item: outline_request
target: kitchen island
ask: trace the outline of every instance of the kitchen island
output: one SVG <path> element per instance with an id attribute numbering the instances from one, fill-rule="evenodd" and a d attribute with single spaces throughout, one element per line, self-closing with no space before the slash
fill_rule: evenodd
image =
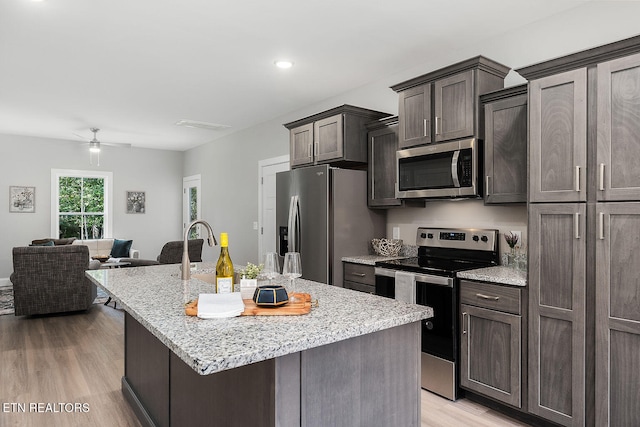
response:
<path id="1" fill-rule="evenodd" d="M 297 279 L 297 291 L 309 293 L 319 303 L 309 314 L 300 316 L 254 316 L 205 320 L 184 315 L 183 304 L 201 294 L 214 292 L 214 285 L 195 278 L 185 282 L 180 279 L 179 264 L 135 268 L 88 271 L 87 276 L 125 309 L 125 374 L 122 380 L 122 390 L 144 424 L 161 426 L 200 425 L 241 426 L 359 426 L 420 426 L 420 320 L 433 316 L 430 307 L 419 306 L 304 280 Z M 199 264 L 198 268 L 205 272 L 214 270 L 212 264 Z"/>

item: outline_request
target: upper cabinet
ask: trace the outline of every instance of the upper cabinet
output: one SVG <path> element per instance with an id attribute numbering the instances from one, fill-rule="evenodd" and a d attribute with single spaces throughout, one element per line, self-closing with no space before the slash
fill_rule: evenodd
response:
<path id="1" fill-rule="evenodd" d="M 587 127 L 587 72 L 586 67 L 534 80 L 530 84 L 530 185 L 529 194 L 531 202 L 573 202 L 586 201 Z"/>
<path id="2" fill-rule="evenodd" d="M 310 165 L 327 163 L 345 167 L 366 165 L 367 161 L 367 136 L 366 123 L 386 117 L 390 114 L 348 105 L 345 105 L 283 125 L 290 131 L 290 164 L 292 168 Z"/>
<path id="3" fill-rule="evenodd" d="M 483 138 L 483 114 L 479 106 L 479 94 L 499 89 L 504 86 L 504 78 L 510 69 L 505 66 L 484 57 L 479 56 L 392 86 L 393 90 L 399 93 L 399 149 L 403 148 L 470 137 Z"/>
<path id="4" fill-rule="evenodd" d="M 398 117 L 394 117 L 367 125 L 369 144 L 368 181 L 368 207 L 379 207 L 402 206 L 402 200 L 395 198 L 396 162 L 396 153 L 398 142 Z"/>
<path id="5" fill-rule="evenodd" d="M 597 199 L 603 201 L 640 200 L 640 120 L 640 53 L 630 56 L 598 64 L 597 69 L 597 121 L 598 125 L 597 140 Z"/>
<path id="6" fill-rule="evenodd" d="M 640 36 L 624 40 L 516 70 L 520 74 L 529 80 L 529 153 L 530 159 L 529 202 L 640 201 L 640 126 Z"/>
<path id="7" fill-rule="evenodd" d="M 480 97 L 480 103 L 484 106 L 485 130 L 484 153 L 485 192 L 484 199 L 486 204 L 517 203 L 523 203 L 527 201 L 527 105 L 527 85 L 521 85 L 484 94 Z"/>

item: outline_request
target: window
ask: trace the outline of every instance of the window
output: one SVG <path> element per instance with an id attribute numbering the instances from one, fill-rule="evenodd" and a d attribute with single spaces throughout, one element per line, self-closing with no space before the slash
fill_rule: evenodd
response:
<path id="1" fill-rule="evenodd" d="M 52 184 L 52 208 L 51 233 L 52 237 L 62 238 L 75 237 L 79 239 L 97 239 L 110 236 L 112 220 L 111 215 L 111 190 L 112 172 L 106 172 L 64 170 L 52 170 L 51 180 Z"/>

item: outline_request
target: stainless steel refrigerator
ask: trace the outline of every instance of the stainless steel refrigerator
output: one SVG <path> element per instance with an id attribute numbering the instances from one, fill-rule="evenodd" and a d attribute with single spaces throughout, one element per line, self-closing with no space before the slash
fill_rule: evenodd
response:
<path id="1" fill-rule="evenodd" d="M 343 283 L 342 257 L 367 254 L 372 237 L 385 237 L 385 211 L 370 210 L 367 206 L 367 171 L 331 168 L 327 164 L 296 169 L 276 174 L 276 218 L 278 234 L 277 249 L 281 257 L 287 252 L 300 252 L 301 256 L 303 278 L 342 287 Z"/>

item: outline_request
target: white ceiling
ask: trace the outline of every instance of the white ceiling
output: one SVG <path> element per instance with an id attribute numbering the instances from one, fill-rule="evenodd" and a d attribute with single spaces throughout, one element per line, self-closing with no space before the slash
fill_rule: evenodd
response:
<path id="1" fill-rule="evenodd" d="M 563 0 L 400 0 L 390 1 L 368 0 L 180 0 L 1 0 L 0 5 L 0 133 L 77 140 L 74 133 L 91 138 L 90 127 L 102 128 L 97 138 L 104 142 L 130 143 L 135 147 L 185 150 L 326 99 L 415 66 L 424 58 L 464 46 L 470 40 L 487 39 L 588 2 Z M 224 132 L 174 126 L 181 118 L 233 126 Z M 278 58 L 291 58 L 296 66 L 285 72 L 272 64 Z"/>

